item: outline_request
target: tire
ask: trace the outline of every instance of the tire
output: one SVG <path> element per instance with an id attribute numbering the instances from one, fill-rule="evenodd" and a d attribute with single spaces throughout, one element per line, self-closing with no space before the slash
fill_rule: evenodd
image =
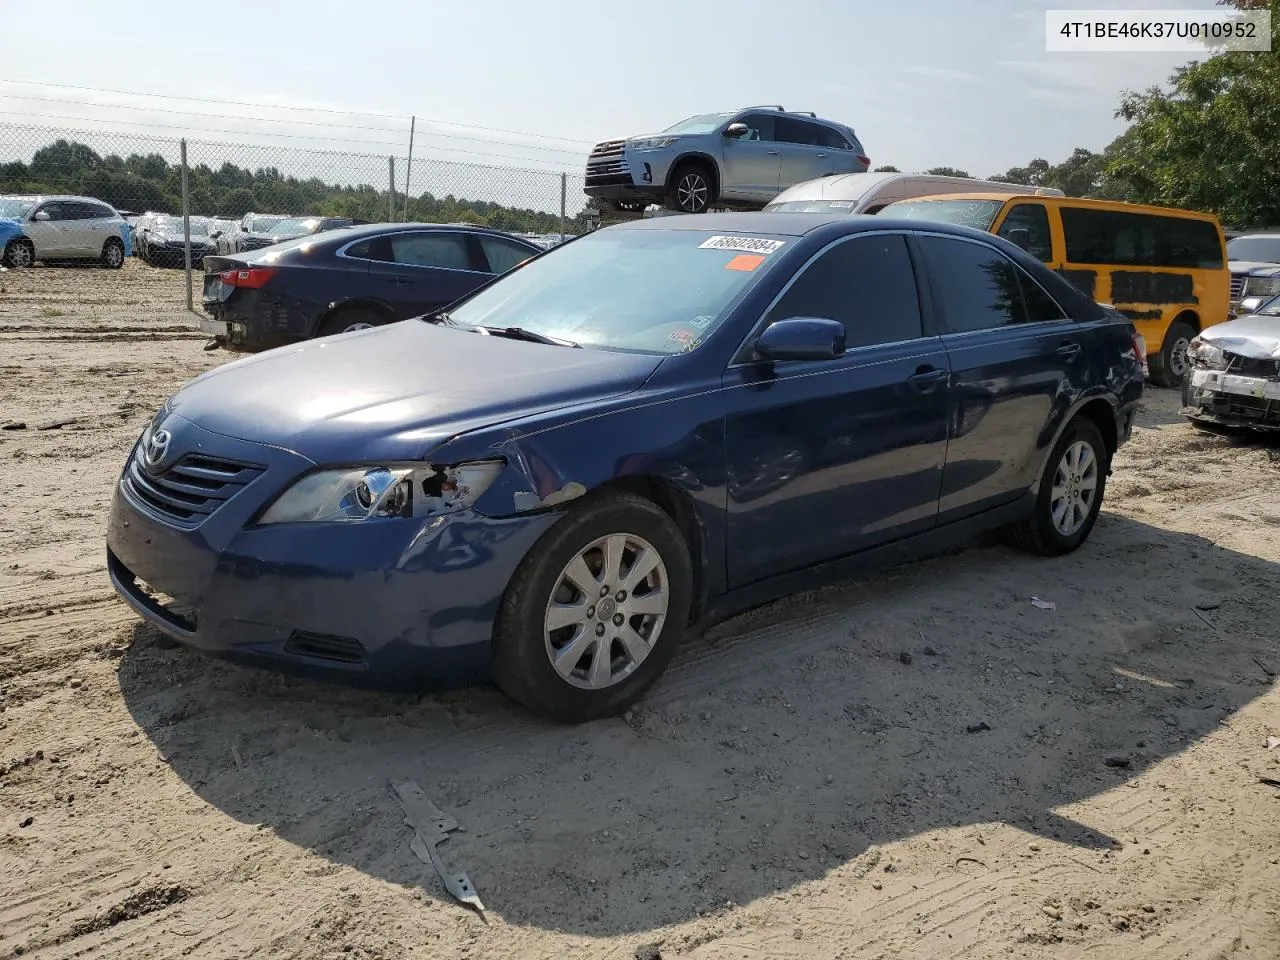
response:
<path id="1" fill-rule="evenodd" d="M 679 164 L 668 180 L 665 207 L 670 210 L 688 214 L 698 214 L 706 212 L 715 199 L 710 175 L 705 164 L 694 161 L 686 161 Z"/>
<path id="2" fill-rule="evenodd" d="M 624 712 L 654 684 L 672 660 L 689 620 L 693 580 L 688 544 L 669 516 L 652 502 L 628 493 L 611 492 L 584 498 L 537 542 L 516 570 L 505 593 L 494 630 L 492 672 L 496 683 L 513 699 L 537 713 L 566 723 L 580 723 Z M 604 572 L 606 547 L 617 551 L 617 570 L 628 569 L 652 549 L 658 561 L 639 581 L 647 589 L 634 596 L 621 572 L 610 578 Z M 656 599 L 627 619 L 627 607 L 658 593 L 665 594 L 665 607 Z M 552 606 L 558 607 L 564 625 L 546 629 Z M 604 648 L 608 650 L 607 674 L 596 672 Z M 578 564 L 578 578 L 591 581 L 579 588 L 569 568 Z M 630 627 L 630 646 L 619 636 Z M 563 658 L 558 669 L 552 658 L 558 653 Z"/>
<path id="3" fill-rule="evenodd" d="M 1047 459 L 1032 514 L 1011 528 L 1012 539 L 1018 548 L 1044 556 L 1060 556 L 1073 552 L 1085 542 L 1094 526 L 1103 500 L 1110 456 L 1099 428 L 1088 418 L 1076 417 L 1066 428 Z M 1078 456 L 1083 447 L 1090 456 L 1073 472 L 1070 456 Z M 1064 496 L 1054 496 L 1065 487 Z M 1064 499 L 1066 512 L 1060 513 Z M 1058 517 L 1065 518 L 1060 527 Z"/>
<path id="4" fill-rule="evenodd" d="M 385 325 L 389 322 L 385 316 L 369 310 L 353 308 L 339 311 L 326 319 L 321 326 L 319 336 L 332 336 L 344 333 Z"/>
<path id="5" fill-rule="evenodd" d="M 108 269 L 122 269 L 125 258 L 123 241 L 113 237 L 108 239 L 104 244 L 100 259 L 101 265 Z"/>
<path id="6" fill-rule="evenodd" d="M 1165 335 L 1159 352 L 1149 360 L 1151 381 L 1159 386 L 1173 388 L 1181 385 L 1188 363 L 1186 353 L 1190 340 L 1196 336 L 1196 329 L 1184 320 L 1176 320 L 1169 328 Z"/>
<path id="7" fill-rule="evenodd" d="M 30 240 L 23 238 L 18 238 L 9 242 L 4 250 L 3 262 L 8 268 L 19 269 L 28 268 L 34 265 L 35 259 L 34 247 Z"/>

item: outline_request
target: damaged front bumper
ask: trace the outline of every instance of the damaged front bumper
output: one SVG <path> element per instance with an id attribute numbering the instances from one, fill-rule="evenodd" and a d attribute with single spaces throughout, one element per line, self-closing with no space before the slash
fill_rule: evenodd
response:
<path id="1" fill-rule="evenodd" d="M 1212 369 L 1196 366 L 1190 370 L 1183 384 L 1181 414 L 1191 419 L 1228 427 L 1267 431 L 1280 431 L 1280 370 L 1270 372 L 1259 370 L 1248 373 Z"/>

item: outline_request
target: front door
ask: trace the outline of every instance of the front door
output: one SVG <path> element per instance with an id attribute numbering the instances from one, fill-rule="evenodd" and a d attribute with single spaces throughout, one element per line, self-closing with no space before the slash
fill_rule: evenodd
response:
<path id="1" fill-rule="evenodd" d="M 930 279 L 952 372 L 950 437 L 942 486 L 939 521 L 946 522 L 1009 502 L 1027 492 L 1055 434 L 1088 375 L 1080 329 L 1038 284 L 1001 252 L 980 241 L 926 234 L 917 238 Z"/>
<path id="2" fill-rule="evenodd" d="M 68 229 L 72 224 L 67 218 L 68 204 L 60 201 L 50 201 L 40 205 L 30 212 L 25 229 L 34 246 L 36 259 L 65 257 L 70 255 L 70 240 Z"/>
<path id="3" fill-rule="evenodd" d="M 750 114 L 740 120 L 749 130 L 739 138 L 724 138 L 724 142 L 720 196 L 728 200 L 766 202 L 779 193 L 780 161 L 780 144 L 776 142 L 775 118 L 766 114 Z"/>
<path id="4" fill-rule="evenodd" d="M 930 528 L 935 524 L 947 436 L 947 356 L 940 339 L 924 329 L 913 266 L 904 234 L 885 233 L 844 238 L 831 246 L 799 274 L 764 319 L 767 323 L 791 317 L 825 317 L 845 323 L 848 347 L 844 356 L 829 361 L 768 363 L 747 357 L 727 370 L 723 383 L 730 388 L 726 432 L 729 585 L 733 588 Z"/>

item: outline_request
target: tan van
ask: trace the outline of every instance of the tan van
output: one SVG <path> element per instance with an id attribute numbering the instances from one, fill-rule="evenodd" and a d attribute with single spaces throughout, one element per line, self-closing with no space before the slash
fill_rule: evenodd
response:
<path id="1" fill-rule="evenodd" d="M 786 189 L 764 207 L 764 211 L 839 214 L 875 214 L 887 204 L 907 199 L 953 193 L 987 192 L 1025 195 L 1030 188 L 1023 185 L 948 176 L 891 172 L 865 172 L 833 175 L 805 181 Z M 1034 193 L 1047 196 L 1063 196 L 1062 191 L 1054 188 L 1040 188 Z"/>

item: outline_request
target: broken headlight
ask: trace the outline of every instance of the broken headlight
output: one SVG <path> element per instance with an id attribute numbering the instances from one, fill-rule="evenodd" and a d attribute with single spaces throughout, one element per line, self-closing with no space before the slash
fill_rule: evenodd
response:
<path id="1" fill-rule="evenodd" d="M 1187 352 L 1188 357 L 1197 365 L 1209 369 L 1222 370 L 1226 369 L 1226 357 L 1221 349 L 1197 336 L 1190 342 Z"/>
<path id="2" fill-rule="evenodd" d="M 1250 297 L 1261 297 L 1268 298 L 1280 294 L 1280 277 L 1249 277 L 1246 282 L 1243 294 Z"/>
<path id="3" fill-rule="evenodd" d="M 446 466 L 427 464 L 394 464 L 320 471 L 302 477 L 269 507 L 259 522 L 263 525 L 306 522 L 355 522 L 375 519 L 432 517 L 468 508 L 485 492 L 503 468 L 503 461 L 482 461 Z"/>

